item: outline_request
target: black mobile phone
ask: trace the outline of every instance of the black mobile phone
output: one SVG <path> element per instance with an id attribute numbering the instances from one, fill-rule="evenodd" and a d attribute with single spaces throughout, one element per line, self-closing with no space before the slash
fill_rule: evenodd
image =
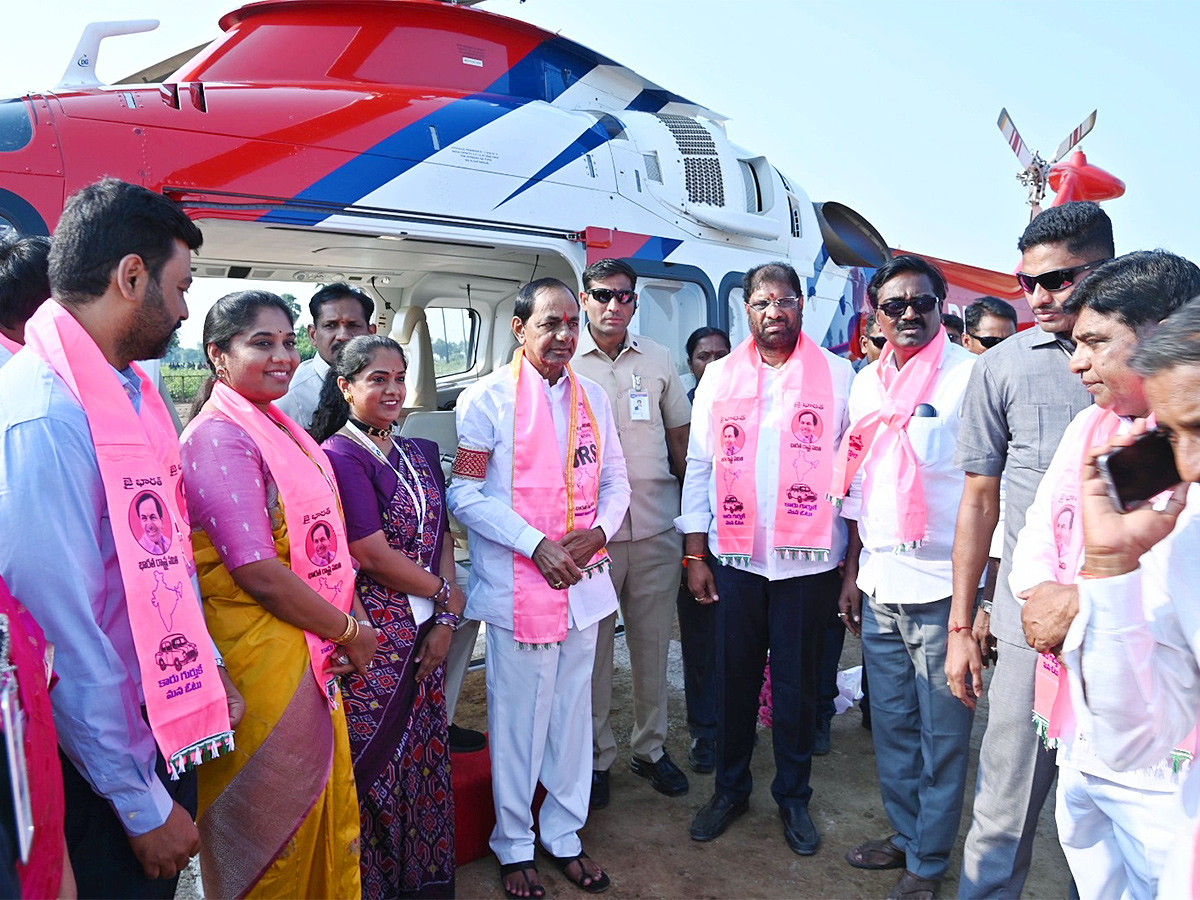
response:
<path id="1" fill-rule="evenodd" d="M 1129 512 L 1160 493 L 1170 489 L 1182 481 L 1176 467 L 1172 446 L 1167 436 L 1158 430 L 1151 430 L 1138 437 L 1133 444 L 1104 454 L 1097 459 L 1098 469 L 1105 483 L 1108 495 L 1119 512 Z"/>

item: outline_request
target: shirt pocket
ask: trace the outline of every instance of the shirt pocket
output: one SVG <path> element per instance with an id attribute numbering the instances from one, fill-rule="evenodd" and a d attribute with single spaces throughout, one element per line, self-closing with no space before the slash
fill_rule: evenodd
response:
<path id="1" fill-rule="evenodd" d="M 1072 419 L 1074 411 L 1070 404 L 1021 402 L 1013 405 L 1008 412 L 1010 435 L 1010 454 L 1019 466 L 1044 472 L 1049 466 L 1066 426 Z"/>
<path id="2" fill-rule="evenodd" d="M 909 421 L 907 432 L 912 448 L 920 463 L 930 465 L 937 464 L 941 458 L 946 441 L 943 436 L 948 423 L 945 417 L 912 416 Z"/>

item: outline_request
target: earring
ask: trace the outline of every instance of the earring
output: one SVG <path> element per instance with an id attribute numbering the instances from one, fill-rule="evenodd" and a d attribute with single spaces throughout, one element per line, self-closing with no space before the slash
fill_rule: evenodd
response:
<path id="1" fill-rule="evenodd" d="M 218 365 L 215 370 L 215 374 L 217 379 L 223 382 L 227 382 L 227 371 L 224 366 Z"/>
<path id="2" fill-rule="evenodd" d="M 344 391 L 343 396 L 344 400 L 348 403 L 350 403 L 352 399 L 352 394 L 348 391 Z"/>

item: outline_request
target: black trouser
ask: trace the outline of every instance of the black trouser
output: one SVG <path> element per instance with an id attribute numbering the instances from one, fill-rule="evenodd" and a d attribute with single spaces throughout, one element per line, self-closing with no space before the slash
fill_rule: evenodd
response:
<path id="1" fill-rule="evenodd" d="M 717 732 L 716 647 L 716 604 L 700 604 L 687 588 L 686 580 L 678 593 L 677 608 L 684 673 L 685 697 L 689 732 L 692 739 L 703 738 L 715 740 Z"/>
<path id="2" fill-rule="evenodd" d="M 818 704 L 820 672 L 827 627 L 841 584 L 837 569 L 819 574 L 775 581 L 728 566 L 715 565 L 714 572 L 718 594 L 717 611 L 718 754 L 716 777 L 717 791 L 737 799 L 747 798 L 753 789 L 750 765 L 754 744 L 759 695 L 767 653 L 770 649 L 773 704 L 773 745 L 777 772 L 771 790 L 780 807 L 804 807 L 810 799 L 809 775 Z"/>
<path id="3" fill-rule="evenodd" d="M 169 879 L 148 879 L 132 850 L 126 832 L 109 802 L 96 794 L 67 757 L 60 753 L 64 778 L 66 842 L 80 898 L 133 898 L 149 900 L 173 900 L 179 876 Z M 198 808 L 195 770 L 183 774 L 178 781 L 170 781 L 164 760 L 159 753 L 155 772 L 172 798 L 194 817 Z"/>

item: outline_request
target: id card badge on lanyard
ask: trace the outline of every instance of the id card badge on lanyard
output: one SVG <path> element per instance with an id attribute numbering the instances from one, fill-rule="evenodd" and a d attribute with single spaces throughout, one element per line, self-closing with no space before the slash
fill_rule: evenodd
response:
<path id="1" fill-rule="evenodd" d="M 19 698 L 17 672 L 10 660 L 10 649 L 11 634 L 7 616 L 0 615 L 0 725 L 3 729 L 9 779 L 12 793 L 15 828 L 19 845 L 20 859 L 23 864 L 28 862 L 34 834 L 31 800 L 25 755 L 25 721 Z"/>
<path id="2" fill-rule="evenodd" d="M 650 406 L 649 393 L 642 391 L 641 377 L 635 374 L 632 376 L 633 388 L 629 395 L 630 413 L 630 421 L 650 421 Z"/>

